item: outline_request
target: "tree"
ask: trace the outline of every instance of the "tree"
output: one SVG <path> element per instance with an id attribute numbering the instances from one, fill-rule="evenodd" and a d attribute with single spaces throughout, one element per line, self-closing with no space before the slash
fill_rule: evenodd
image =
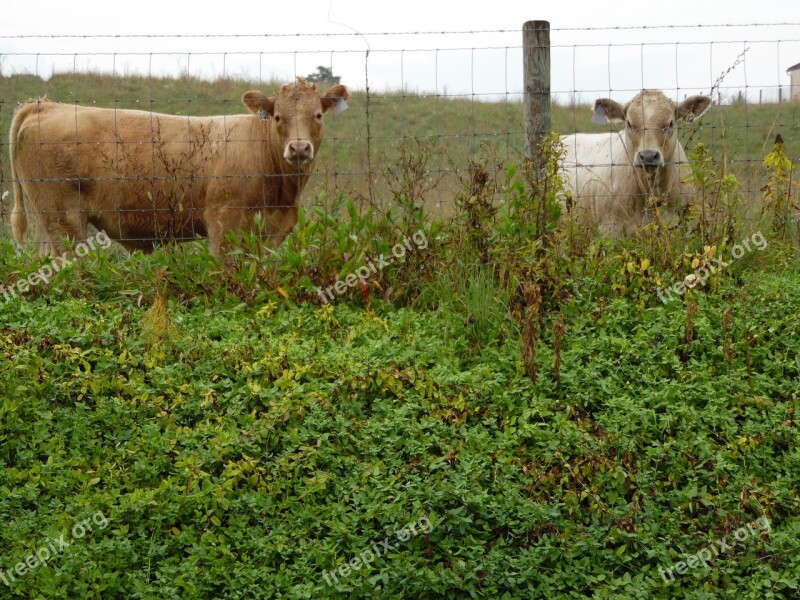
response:
<path id="1" fill-rule="evenodd" d="M 306 80 L 310 83 L 317 83 L 330 85 L 334 85 L 340 83 L 340 76 L 334 76 L 331 69 L 320 65 L 317 68 L 317 73 L 311 74 L 306 77 Z"/>

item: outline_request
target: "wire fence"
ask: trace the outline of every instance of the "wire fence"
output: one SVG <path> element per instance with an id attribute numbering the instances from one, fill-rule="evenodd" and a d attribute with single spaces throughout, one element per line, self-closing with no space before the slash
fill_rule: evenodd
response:
<path id="1" fill-rule="evenodd" d="M 188 116 L 221 115 L 234 124 L 234 115 L 247 113 L 241 95 L 252 88 L 270 95 L 299 76 L 316 82 L 321 93 L 340 80 L 350 89 L 349 111 L 325 117 L 324 141 L 302 197 L 342 193 L 372 206 L 385 207 L 403 193 L 446 215 L 464 188 L 470 164 L 478 163 L 501 178 L 509 164 L 523 161 L 526 136 L 523 114 L 524 87 L 522 29 L 495 30 L 237 35 L 0 35 L 0 190 L 3 224 L 8 222 L 14 195 L 8 132 L 18 103 L 42 97 L 69 105 L 60 135 L 39 126 L 36 167 L 16 179 L 39 182 L 39 196 L 46 197 L 45 184 L 69 183 L 74 205 L 64 206 L 65 198 L 43 200 L 57 222 L 60 214 L 98 211 L 116 214 L 161 213 L 193 222 L 189 234 L 208 234 L 202 218 L 203 195 L 212 180 L 221 180 L 219 188 L 242 189 L 244 179 L 285 177 L 285 172 L 268 161 L 244 174 L 226 153 L 225 168 L 204 169 L 210 159 L 190 156 L 193 149 L 218 145 L 231 133 L 226 129 L 156 140 L 151 125 L 133 142 L 149 147 L 149 156 L 124 147 L 132 135 L 121 126 L 102 139 L 91 133 L 91 123 L 78 127 L 77 106 L 114 109 L 113 123 L 123 123 L 126 110 L 154 113 Z M 788 70 L 800 62 L 800 23 L 783 23 L 550 29 L 552 128 L 561 135 L 609 131 L 609 126 L 592 123 L 592 107 L 596 98 L 610 98 L 624 104 L 642 89 L 658 89 L 677 103 L 695 94 L 711 95 L 714 104 L 703 119 L 683 127 L 681 137 L 687 143 L 705 142 L 716 159 L 738 176 L 747 197 L 759 195 L 761 162 L 779 132 L 793 161 L 800 157 L 800 72 L 793 88 Z M 92 162 L 83 146 L 104 146 Z M 97 164 L 100 156 L 113 157 L 114 168 Z M 264 144 L 263 135 L 237 142 Z M 242 208 L 231 199 L 226 208 Z"/>

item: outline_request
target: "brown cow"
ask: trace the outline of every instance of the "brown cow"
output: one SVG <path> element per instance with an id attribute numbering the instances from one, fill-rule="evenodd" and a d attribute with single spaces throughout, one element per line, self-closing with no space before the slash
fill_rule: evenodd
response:
<path id="1" fill-rule="evenodd" d="M 335 85 L 322 97 L 300 77 L 296 83 L 284 85 L 272 98 L 251 90 L 241 98 L 253 114 L 245 115 L 204 117 L 175 116 L 141 111 L 87 107 L 40 100 L 23 104 L 14 115 L 10 135 L 15 204 L 11 217 L 13 235 L 18 244 L 24 245 L 28 211 L 36 225 L 36 240 L 40 254 L 62 254 L 62 237 L 85 241 L 90 223 L 129 250 L 151 251 L 159 241 L 209 237 L 212 254 L 224 255 L 226 233 L 256 230 L 254 215 L 262 213 L 265 235 L 277 246 L 295 226 L 300 195 L 312 171 L 323 138 L 323 113 L 335 108 L 342 111 L 350 94 L 344 85 Z"/>

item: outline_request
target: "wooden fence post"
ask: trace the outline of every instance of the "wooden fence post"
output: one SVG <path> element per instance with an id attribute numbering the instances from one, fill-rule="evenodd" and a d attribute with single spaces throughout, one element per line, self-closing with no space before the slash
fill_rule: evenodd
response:
<path id="1" fill-rule="evenodd" d="M 528 21 L 523 24 L 524 109 L 525 129 L 526 133 L 525 156 L 528 160 L 534 160 L 538 172 L 542 166 L 539 151 L 542 138 L 550 134 L 551 128 L 550 74 L 550 23 L 546 21 Z"/>

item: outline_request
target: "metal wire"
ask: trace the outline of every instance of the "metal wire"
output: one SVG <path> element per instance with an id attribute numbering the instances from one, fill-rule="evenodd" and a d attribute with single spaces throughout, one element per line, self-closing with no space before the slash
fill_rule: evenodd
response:
<path id="1" fill-rule="evenodd" d="M 276 37 L 296 38 L 315 37 L 394 36 L 451 35 L 512 34 L 520 34 L 520 29 L 477 29 L 473 30 L 422 30 L 395 32 L 318 32 L 225 34 L 54 34 L 50 33 L 34 34 L 10 34 L 0 35 L 0 39 L 116 39 L 133 38 L 166 39 L 182 38 L 191 39 L 226 39 Z M 800 26 L 800 22 L 769 22 L 765 23 L 674 24 L 592 27 L 551 27 L 550 32 L 635 31 L 682 29 L 744 28 L 761 27 L 791 27 Z"/>
<path id="2" fill-rule="evenodd" d="M 0 121 L 4 128 L 0 141 L 0 193 L 11 190 L 7 135 L 12 108 L 28 98 L 31 89 L 52 90 L 50 99 L 70 104 L 113 108 L 116 120 L 126 108 L 180 114 L 188 120 L 194 113 L 243 113 L 239 95 L 254 85 L 274 89 L 272 78 L 263 71 L 281 65 L 291 81 L 321 59 L 351 74 L 344 81 L 352 91 L 351 111 L 330 121 L 315 173 L 311 175 L 305 196 L 341 191 L 379 205 L 391 203 L 396 192 L 388 183 L 406 170 L 438 182 L 418 199 L 452 212 L 473 164 L 481 163 L 501 186 L 507 164 L 522 161 L 525 133 L 522 119 L 521 32 L 518 28 L 442 31 L 213 34 L 34 34 L 0 35 L 0 40 L 18 41 L 17 47 L 0 53 Z M 782 56 L 800 62 L 800 22 L 778 22 L 756 24 L 713 24 L 551 28 L 553 65 L 552 99 L 561 116 L 559 134 L 601 130 L 589 122 L 590 108 L 596 97 L 615 97 L 622 103 L 646 87 L 660 88 L 672 99 L 696 93 L 715 94 L 716 109 L 741 103 L 746 117 L 743 123 L 722 123 L 710 117 L 701 126 L 713 147 L 741 141 L 743 151 L 716 158 L 743 175 L 744 192 L 752 199 L 760 196 L 754 174 L 773 135 L 780 130 L 786 139 L 800 138 L 800 113 L 785 102 L 793 91 L 783 83 Z M 25 179 L 28 184 L 66 183 L 88 186 L 92 183 L 198 185 L 213 179 L 227 181 L 281 177 L 273 172 L 239 175 L 174 174 L 167 176 L 156 171 L 155 150 L 150 172 L 106 177 L 90 173 L 80 177 L 65 177 L 55 173 Z M 145 39 L 195 43 L 195 47 L 178 51 L 109 50 L 104 40 L 116 43 Z M 236 39 L 267 40 L 316 38 L 315 47 L 250 51 L 235 48 Z M 343 48 L 326 46 L 326 39 L 366 41 L 366 37 L 387 38 L 391 47 Z M 41 40 L 64 42 L 87 40 L 97 47 L 73 50 L 24 47 Z M 670 41 L 653 39 L 653 31 L 702 31 L 705 38 Z M 753 104 L 775 103 L 779 110 L 770 126 L 756 121 Z M 740 64 L 730 65 L 732 49 L 752 48 L 751 53 L 773 52 L 764 76 L 763 59 L 745 55 Z M 77 123 L 75 141 L 40 143 L 42 151 L 55 144 L 73 147 L 82 143 Z M 414 171 L 413 152 L 427 156 L 423 171 Z M 121 75 L 126 60 L 142 60 L 144 66 Z M 216 51 L 205 44 L 214 40 L 229 41 L 229 49 Z M 93 60 L 110 60 L 111 73 L 98 72 Z M 117 164 L 124 149 L 119 140 L 110 139 Z M 167 207 L 143 205 L 140 211 L 155 214 L 171 210 Z M 0 217 L 6 222 L 12 198 L 6 198 Z M 694 67 L 708 60 L 708 70 L 699 77 Z M 151 139 L 125 142 L 129 146 L 155 144 Z M 492 35 L 517 36 L 500 44 Z M 590 37 L 597 33 L 603 33 L 609 40 L 600 42 Z M 105 211 L 126 212 L 117 202 Z M 167 143 L 176 149 L 192 140 Z M 207 72 L 221 67 L 221 77 Z M 177 68 L 162 66 L 178 60 Z M 614 35 L 624 31 L 627 39 Z M 232 202 L 231 209 L 244 207 Z"/>

